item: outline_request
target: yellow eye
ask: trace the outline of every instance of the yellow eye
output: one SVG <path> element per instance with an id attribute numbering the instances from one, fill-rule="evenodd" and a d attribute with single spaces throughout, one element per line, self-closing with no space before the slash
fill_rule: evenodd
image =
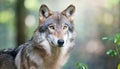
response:
<path id="1" fill-rule="evenodd" d="M 49 28 L 54 30 L 56 28 L 53 26 L 49 26 Z"/>
<path id="2" fill-rule="evenodd" d="M 67 26 L 64 26 L 63 29 L 67 29 Z"/>

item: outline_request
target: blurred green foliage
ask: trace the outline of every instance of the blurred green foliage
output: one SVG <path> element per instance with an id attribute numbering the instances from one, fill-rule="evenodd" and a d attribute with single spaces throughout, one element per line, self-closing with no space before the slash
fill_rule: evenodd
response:
<path id="1" fill-rule="evenodd" d="M 15 47 L 15 39 L 14 41 L 15 35 L 15 26 L 14 28 L 15 22 L 15 7 L 14 9 L 15 5 L 15 0 L 0 0 L 0 49 L 6 48 Z"/>
<path id="2" fill-rule="evenodd" d="M 82 64 L 84 63 L 77 62 L 76 64 L 76 68 L 79 69 L 88 69 L 88 68 L 87 64 Z"/>
<path id="3" fill-rule="evenodd" d="M 107 0 L 108 5 L 107 3 L 108 7 L 112 8 L 111 7 L 117 4 L 119 4 L 120 0 Z"/>
<path id="4" fill-rule="evenodd" d="M 120 33 L 117 33 L 115 36 L 111 37 L 103 37 L 102 40 L 107 40 L 113 42 L 115 45 L 115 49 L 114 50 L 110 49 L 106 52 L 107 55 L 114 56 L 118 56 L 120 59 Z"/>
<path id="5" fill-rule="evenodd" d="M 117 56 L 117 52 L 114 50 L 111 49 L 107 51 L 106 54 L 112 56 Z"/>
<path id="6" fill-rule="evenodd" d="M 115 56 L 119 58 L 120 60 L 120 33 L 117 33 L 115 36 L 111 37 L 104 37 L 101 39 L 110 41 L 113 40 L 111 41 L 115 44 L 115 48 L 114 46 L 115 49 L 110 49 L 105 53 L 110 56 Z M 120 65 L 119 63 L 117 69 L 120 69 Z"/>
<path id="7" fill-rule="evenodd" d="M 13 20 L 15 13 L 14 15 L 13 11 L 7 10 L 3 10 L 5 11 L 1 11 L 0 14 L 0 23 L 6 23 L 10 21 L 11 20 Z"/>
<path id="8" fill-rule="evenodd" d="M 106 52 L 107 55 L 114 56 L 119 56 L 120 58 L 120 33 L 117 33 L 115 36 L 111 37 L 103 37 L 102 40 L 106 40 L 110 41 L 115 44 L 115 49 L 114 50 L 110 49 Z"/>

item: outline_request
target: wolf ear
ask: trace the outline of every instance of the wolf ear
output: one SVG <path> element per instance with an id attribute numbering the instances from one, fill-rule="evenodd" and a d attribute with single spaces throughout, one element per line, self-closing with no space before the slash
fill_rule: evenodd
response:
<path id="1" fill-rule="evenodd" d="M 61 13 L 67 17 L 69 17 L 73 15 L 75 11 L 75 6 L 73 5 L 71 5 L 69 6 Z"/>
<path id="2" fill-rule="evenodd" d="M 39 13 L 40 17 L 45 17 L 46 18 L 50 15 L 50 11 L 48 7 L 46 7 L 48 6 L 44 4 L 42 5 L 41 6 L 39 10 Z"/>

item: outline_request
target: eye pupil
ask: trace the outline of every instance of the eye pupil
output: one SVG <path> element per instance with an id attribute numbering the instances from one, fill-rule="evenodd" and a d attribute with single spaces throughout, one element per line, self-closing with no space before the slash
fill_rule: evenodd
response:
<path id="1" fill-rule="evenodd" d="M 67 27 L 68 26 L 64 26 L 63 29 L 66 29 Z"/>
<path id="2" fill-rule="evenodd" d="M 55 29 L 54 26 L 50 26 L 51 29 Z"/>

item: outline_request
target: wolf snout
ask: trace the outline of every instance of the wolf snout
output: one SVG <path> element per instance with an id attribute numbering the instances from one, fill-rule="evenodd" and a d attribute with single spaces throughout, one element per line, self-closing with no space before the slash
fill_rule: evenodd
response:
<path id="1" fill-rule="evenodd" d="M 62 45 L 63 47 L 64 41 L 63 39 L 59 39 L 58 41 L 58 45 L 61 47 Z"/>

